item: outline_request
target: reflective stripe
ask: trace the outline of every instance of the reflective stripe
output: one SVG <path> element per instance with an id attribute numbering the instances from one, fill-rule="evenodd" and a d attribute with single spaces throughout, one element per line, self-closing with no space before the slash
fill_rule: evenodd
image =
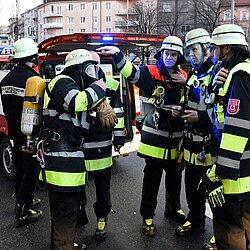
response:
<path id="1" fill-rule="evenodd" d="M 157 147 L 145 144 L 141 142 L 139 146 L 138 152 L 143 154 L 149 156 L 160 159 L 168 159 L 168 156 L 169 150 L 167 149 Z M 171 159 L 176 159 L 177 156 L 176 149 L 171 149 Z"/>
<path id="2" fill-rule="evenodd" d="M 243 160 L 250 159 L 250 150 L 246 150 L 248 151 L 244 151 L 240 159 L 241 160 Z"/>
<path id="3" fill-rule="evenodd" d="M 127 61 L 126 62 L 124 66 L 120 72 L 125 78 L 129 77 L 130 76 L 132 72 L 132 68 L 133 66 L 131 62 Z M 120 68 L 118 65 L 118 69 Z"/>
<path id="4" fill-rule="evenodd" d="M 50 152 L 46 153 L 45 151 L 45 155 L 47 156 L 60 157 L 71 158 L 84 158 L 84 154 L 83 151 L 79 151 L 71 152 L 59 151 L 61 152 Z"/>
<path id="5" fill-rule="evenodd" d="M 88 129 L 89 129 L 90 125 L 90 123 L 86 121 L 88 120 L 87 112 L 82 112 L 81 115 L 81 122 L 80 123 L 83 128 Z"/>
<path id="6" fill-rule="evenodd" d="M 122 118 L 118 118 L 118 122 L 115 126 L 114 128 L 124 128 L 125 127 L 124 122 L 124 117 L 120 117 Z"/>
<path id="7" fill-rule="evenodd" d="M 92 148 L 106 147 L 112 145 L 112 140 L 105 140 L 107 141 L 93 142 L 87 142 L 83 144 L 83 147 L 87 149 Z"/>
<path id="8" fill-rule="evenodd" d="M 85 160 L 85 163 L 87 171 L 92 171 L 101 170 L 109 167 L 112 166 L 113 162 L 112 157 L 106 157 L 108 158 L 104 158 L 95 160 Z"/>
<path id="9" fill-rule="evenodd" d="M 250 126 L 250 121 L 242 119 L 231 117 L 226 117 L 225 120 L 225 124 L 230 125 L 237 127 L 243 128 L 249 130 Z"/>
<path id="10" fill-rule="evenodd" d="M 203 136 L 197 135 L 193 135 L 192 133 L 188 132 L 189 133 L 185 133 L 184 136 L 185 137 L 189 138 L 190 139 L 194 142 L 203 142 L 204 138 Z"/>
<path id="11" fill-rule="evenodd" d="M 76 126 L 80 127 L 81 125 L 79 120 L 71 117 L 70 114 L 64 113 L 60 115 L 59 118 L 61 120 L 67 121 L 71 121 L 74 125 L 75 126 Z M 84 114 L 83 112 L 82 114 Z"/>
<path id="12" fill-rule="evenodd" d="M 119 63 L 117 63 L 117 68 L 120 69 L 126 62 L 126 60 L 124 56 L 123 57 Z"/>
<path id="13" fill-rule="evenodd" d="M 250 178 L 249 176 L 247 177 L 243 177 L 239 178 L 236 180 L 225 179 L 221 179 L 223 186 L 224 190 L 224 194 L 240 194 L 248 192 L 250 192 Z"/>
<path id="14" fill-rule="evenodd" d="M 89 87 L 84 90 L 87 91 L 90 95 L 92 99 L 93 103 L 93 104 L 97 102 L 98 100 L 99 102 L 99 98 L 97 94 L 94 90 L 93 88 Z"/>
<path id="15" fill-rule="evenodd" d="M 141 72 L 140 74 L 140 70 L 141 71 L 139 66 L 135 65 L 134 66 L 135 70 L 136 69 L 134 77 L 130 82 L 130 83 L 134 84 L 139 80 Z"/>
<path id="16" fill-rule="evenodd" d="M 224 119 L 225 117 L 223 105 L 219 104 L 218 103 L 216 107 L 217 107 L 216 113 L 217 115 L 217 119 L 219 123 L 224 123 Z"/>
<path id="17" fill-rule="evenodd" d="M 77 112 L 86 111 L 88 107 L 88 100 L 87 95 L 85 91 L 79 91 L 75 98 L 75 112 Z"/>
<path id="18" fill-rule="evenodd" d="M 118 107 L 120 108 L 114 108 L 115 113 L 123 113 L 124 112 L 123 107 Z"/>
<path id="19" fill-rule="evenodd" d="M 142 130 L 146 132 L 161 136 L 169 138 L 169 137 L 172 138 L 178 138 L 183 137 L 183 132 L 178 132 L 170 133 L 166 131 L 158 130 L 155 129 L 147 126 L 145 125 L 143 125 Z"/>
<path id="20" fill-rule="evenodd" d="M 231 151 L 241 153 L 243 153 L 245 147 L 248 140 L 248 138 L 243 137 L 226 133 L 223 133 L 222 136 L 221 145 L 220 143 L 220 148 Z"/>
<path id="21" fill-rule="evenodd" d="M 0 94 L 5 95 L 13 95 L 21 97 L 24 97 L 25 93 L 25 88 L 20 88 L 12 86 L 3 86 L 2 88 L 1 86 L 1 91 L 2 93 Z"/>
<path id="22" fill-rule="evenodd" d="M 93 111 L 94 112 L 90 112 L 90 116 L 92 117 L 96 117 L 97 116 L 97 112 Z"/>
<path id="23" fill-rule="evenodd" d="M 198 159 L 198 154 L 193 153 L 191 154 L 189 150 L 185 149 L 184 150 L 184 160 L 192 164 L 199 166 L 209 166 L 213 164 L 217 161 L 217 157 L 212 157 L 211 154 L 206 154 L 206 158 L 205 162 L 200 162 Z"/>
<path id="24" fill-rule="evenodd" d="M 115 137 L 118 136 L 125 136 L 125 131 L 124 130 L 120 131 L 122 130 L 114 130 L 113 133 Z"/>
<path id="25" fill-rule="evenodd" d="M 79 92 L 79 91 L 75 89 L 71 89 L 73 90 L 70 90 L 66 96 L 65 95 L 63 107 L 68 111 L 68 108 L 69 104 L 74 96 Z"/>
<path id="26" fill-rule="evenodd" d="M 238 169 L 240 169 L 240 161 L 235 160 L 228 158 L 220 156 L 218 156 L 218 158 L 217 163 L 221 165 L 225 166 L 229 168 Z"/>
<path id="27" fill-rule="evenodd" d="M 63 172 L 59 172 L 47 170 L 45 171 L 46 179 L 47 183 L 58 186 L 67 187 L 73 187 L 85 185 L 86 181 L 86 172 L 75 173 Z"/>
<path id="28" fill-rule="evenodd" d="M 188 104 L 187 104 L 189 108 L 192 108 L 198 110 L 199 104 L 194 102 L 188 101 Z"/>
<path id="29" fill-rule="evenodd" d="M 116 80 L 112 77 L 108 76 L 106 76 L 106 88 L 113 90 L 117 91 L 116 90 L 118 89 L 120 82 Z"/>
<path id="30" fill-rule="evenodd" d="M 56 116 L 58 113 L 56 110 L 49 109 L 45 108 L 47 109 L 43 109 L 43 115 L 48 115 L 52 117 Z"/>

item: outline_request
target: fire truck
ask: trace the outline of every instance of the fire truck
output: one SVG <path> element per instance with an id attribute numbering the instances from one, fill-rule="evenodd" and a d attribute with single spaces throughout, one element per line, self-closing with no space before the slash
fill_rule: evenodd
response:
<path id="1" fill-rule="evenodd" d="M 121 49 L 128 59 L 139 65 L 147 64 L 155 62 L 153 56 L 166 36 L 158 35 L 129 34 L 117 33 L 73 33 L 75 34 L 61 35 L 52 37 L 41 42 L 38 46 L 39 50 L 38 67 L 42 77 L 48 82 L 63 70 L 65 57 L 71 50 L 82 48 L 90 50 L 94 50 L 99 47 L 107 45 L 117 46 Z M 135 125 L 135 118 L 140 114 L 140 109 L 139 90 L 131 84 L 123 77 L 119 74 L 114 65 L 112 57 L 101 57 L 101 66 L 106 75 L 111 76 L 120 82 L 120 89 L 118 90 L 124 107 L 126 132 L 126 143 L 119 153 L 113 151 L 113 157 L 127 156 L 129 152 L 137 150 L 138 145 L 140 138 L 140 134 Z M 13 178 L 14 174 L 14 170 L 12 162 L 12 147 L 7 135 L 8 131 L 6 121 L 4 116 L 0 115 L 0 161 L 1 167 L 5 175 L 10 178 Z M 0 111 L 2 115 L 3 114 L 1 109 Z"/>

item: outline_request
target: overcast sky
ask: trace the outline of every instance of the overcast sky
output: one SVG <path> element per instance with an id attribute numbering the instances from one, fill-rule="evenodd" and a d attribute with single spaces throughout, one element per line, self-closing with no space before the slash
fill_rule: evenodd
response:
<path id="1" fill-rule="evenodd" d="M 13 16 L 15 16 L 16 10 L 15 5 L 16 7 L 16 0 L 0 0 L 0 25 L 8 25 L 8 19 Z M 43 0 L 18 0 L 19 2 L 19 15 L 24 12 L 34 7 L 43 3 Z"/>

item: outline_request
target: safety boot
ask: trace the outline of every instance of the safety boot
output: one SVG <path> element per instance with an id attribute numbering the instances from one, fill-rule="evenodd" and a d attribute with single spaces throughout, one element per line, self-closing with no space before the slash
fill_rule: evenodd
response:
<path id="1" fill-rule="evenodd" d="M 43 218 L 43 214 L 41 210 L 33 210 L 29 208 L 28 207 L 27 205 L 23 204 L 24 205 L 17 204 L 16 207 L 16 213 L 15 222 L 15 226 L 18 227 L 31 223 L 35 222 Z"/>
<path id="2" fill-rule="evenodd" d="M 205 242 L 202 247 L 203 250 L 217 250 L 216 242 L 215 241 L 215 237 L 213 236 L 210 240 L 209 242 Z"/>
<path id="3" fill-rule="evenodd" d="M 32 203 L 30 206 L 30 209 L 35 209 L 41 206 L 41 200 L 38 198 L 33 198 Z"/>
<path id="4" fill-rule="evenodd" d="M 182 224 L 186 222 L 187 220 L 184 213 L 180 208 L 179 210 L 171 212 L 169 212 L 165 211 L 164 214 L 165 217 L 170 219 L 178 223 L 181 223 Z"/>
<path id="5" fill-rule="evenodd" d="M 182 225 L 177 227 L 176 230 L 176 235 L 181 236 L 182 236 L 195 232 L 199 231 L 203 231 L 204 229 L 204 227 L 192 227 L 191 222 L 189 221 L 185 221 L 187 222 Z"/>
<path id="6" fill-rule="evenodd" d="M 97 228 L 95 234 L 95 239 L 98 240 L 104 240 L 106 239 L 108 235 L 107 224 L 107 218 L 98 218 L 97 224 Z"/>
<path id="7" fill-rule="evenodd" d="M 144 235 L 149 236 L 155 236 L 155 227 L 153 221 L 153 219 L 144 219 L 143 222 L 142 227 L 142 231 Z"/>

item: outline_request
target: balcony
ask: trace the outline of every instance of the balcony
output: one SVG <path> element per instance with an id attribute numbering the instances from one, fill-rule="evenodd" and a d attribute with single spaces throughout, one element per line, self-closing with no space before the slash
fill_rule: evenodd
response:
<path id="1" fill-rule="evenodd" d="M 49 23 L 43 24 L 43 28 L 46 29 L 55 29 L 60 28 L 58 29 L 63 28 L 63 23 L 57 23 L 59 22 L 55 23 Z"/>
<path id="2" fill-rule="evenodd" d="M 125 21 L 115 21 L 115 26 L 118 27 L 132 27 L 136 26 L 136 25 L 135 21 L 127 21 L 129 22 Z"/>
<path id="3" fill-rule="evenodd" d="M 114 14 L 117 15 L 134 15 L 139 14 L 133 9 L 125 10 L 127 9 L 123 10 L 119 10 Z"/>
<path id="4" fill-rule="evenodd" d="M 48 13 L 44 13 L 43 16 L 44 18 L 53 17 L 62 17 L 63 15 L 62 11 L 61 13 L 52 13 L 46 12 Z"/>

